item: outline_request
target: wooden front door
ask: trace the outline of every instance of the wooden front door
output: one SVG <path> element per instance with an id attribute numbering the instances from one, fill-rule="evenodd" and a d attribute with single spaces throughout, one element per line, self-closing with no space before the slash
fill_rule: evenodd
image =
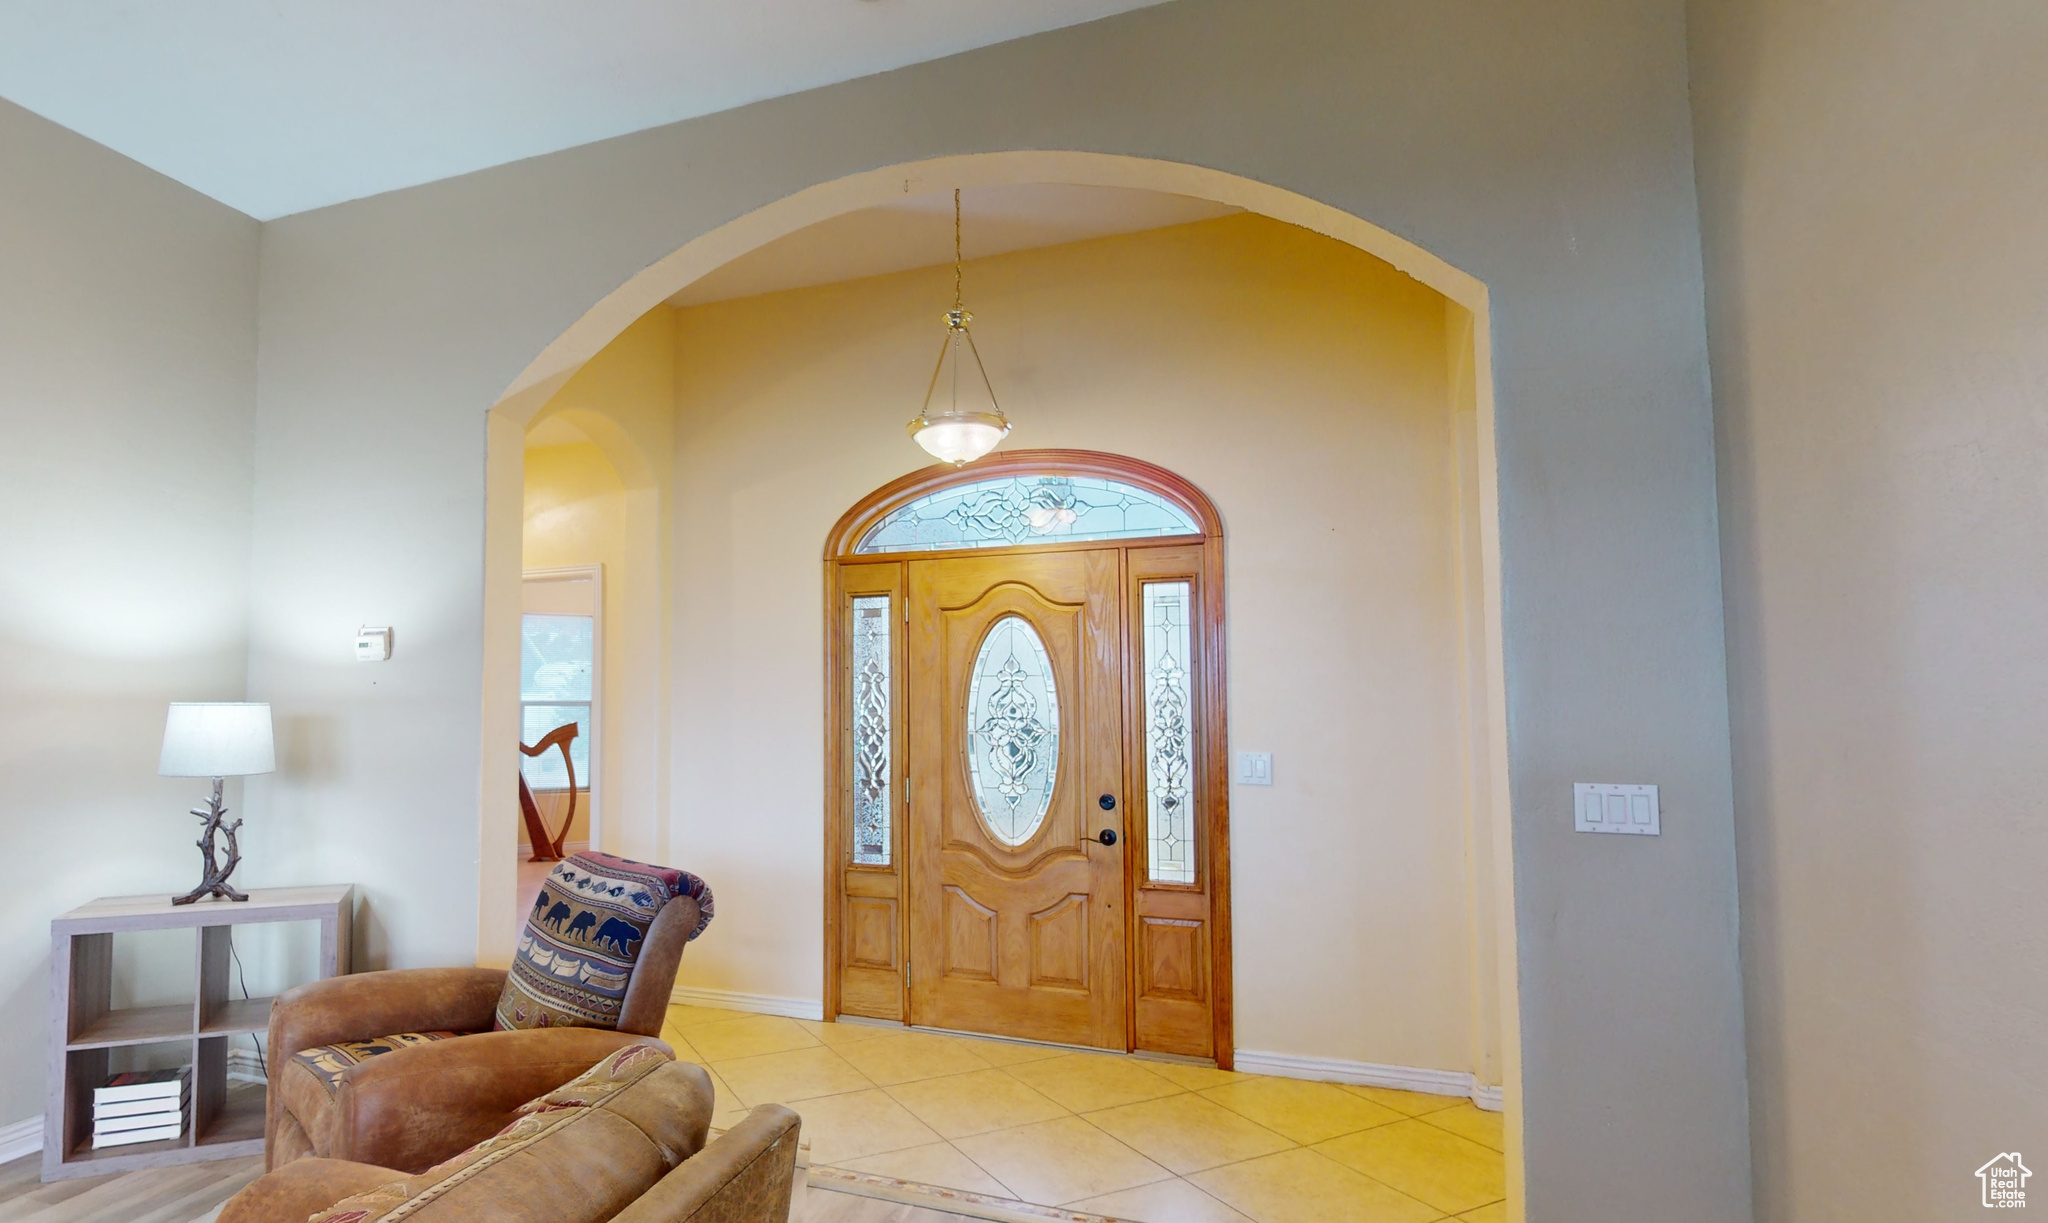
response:
<path id="1" fill-rule="evenodd" d="M 1110 549 L 912 561 L 908 565 L 907 679 L 910 1023 L 925 1026 L 1121 1050 L 1127 1048 L 1122 646 L 1120 552 Z"/>

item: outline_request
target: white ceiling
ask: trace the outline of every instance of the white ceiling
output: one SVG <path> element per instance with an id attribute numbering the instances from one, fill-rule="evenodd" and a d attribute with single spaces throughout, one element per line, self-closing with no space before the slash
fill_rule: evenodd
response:
<path id="1" fill-rule="evenodd" d="M 0 0 L 0 95 L 261 220 L 470 171 L 1147 6 L 1151 0 L 496 0 Z"/>
<path id="2" fill-rule="evenodd" d="M 884 206 L 843 214 L 768 243 L 710 272 L 669 299 L 671 305 L 685 306 L 847 280 L 951 262 L 953 254 L 952 193 L 948 191 L 912 196 Z M 967 189 L 962 194 L 964 256 L 970 259 L 1213 218 L 1241 210 L 1210 201 L 1144 190 L 1056 184 L 1019 184 Z"/>

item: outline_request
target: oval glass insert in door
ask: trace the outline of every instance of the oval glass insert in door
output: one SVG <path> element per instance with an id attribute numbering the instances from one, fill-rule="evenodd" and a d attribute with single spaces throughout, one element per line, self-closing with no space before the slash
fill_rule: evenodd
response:
<path id="1" fill-rule="evenodd" d="M 967 692 L 967 749 L 970 786 L 979 814 L 993 836 L 1004 845 L 1017 848 L 1029 840 L 1044 823 L 1056 781 L 1059 747 L 1059 707 L 1052 662 L 1037 631 L 1022 617 L 1012 614 L 1001 617 L 989 629 L 973 665 Z"/>

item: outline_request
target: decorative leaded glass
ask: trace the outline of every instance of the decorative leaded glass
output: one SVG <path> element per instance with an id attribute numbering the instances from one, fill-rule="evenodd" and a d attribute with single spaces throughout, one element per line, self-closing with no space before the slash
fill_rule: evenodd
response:
<path id="1" fill-rule="evenodd" d="M 998 477 L 946 488 L 893 510 L 864 534 L 853 550 L 861 554 L 1008 546 L 1051 541 L 1088 541 L 1201 534 L 1201 528 L 1186 510 L 1147 490 L 1115 480 L 1084 476 L 1019 475 Z"/>
<path id="2" fill-rule="evenodd" d="M 853 734 L 852 788 L 854 821 L 853 860 L 856 864 L 885 866 L 891 863 L 891 707 L 890 596 L 859 596 L 852 600 L 852 716 Z"/>
<path id="3" fill-rule="evenodd" d="M 983 642 L 972 668 L 967 697 L 968 763 L 973 796 L 982 817 L 994 836 L 1006 846 L 1021 846 L 1036 833 L 1044 821 L 1056 780 L 1059 744 L 1059 708 L 1051 660 L 1036 630 L 1020 616 L 1008 615 L 996 621 Z"/>
<path id="4" fill-rule="evenodd" d="M 1194 884 L 1194 816 L 1189 617 L 1192 585 L 1186 581 L 1149 582 L 1142 585 L 1144 637 L 1144 727 L 1147 794 L 1149 878 L 1156 883 Z"/>

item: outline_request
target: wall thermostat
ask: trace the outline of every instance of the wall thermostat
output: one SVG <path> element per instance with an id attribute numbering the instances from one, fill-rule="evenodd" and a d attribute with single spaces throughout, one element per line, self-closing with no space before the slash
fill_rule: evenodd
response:
<path id="1" fill-rule="evenodd" d="M 388 660 L 391 656 L 392 630 L 388 627 L 365 627 L 359 629 L 355 642 L 355 656 L 359 662 L 380 662 Z"/>

